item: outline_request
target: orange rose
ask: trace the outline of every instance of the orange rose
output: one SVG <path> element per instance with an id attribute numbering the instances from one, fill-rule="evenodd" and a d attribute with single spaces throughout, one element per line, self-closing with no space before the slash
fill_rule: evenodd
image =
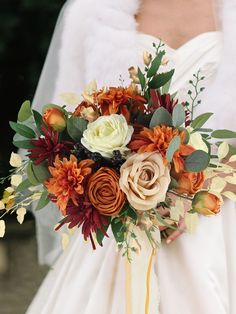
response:
<path id="1" fill-rule="evenodd" d="M 207 216 L 213 216 L 219 213 L 220 212 L 220 208 L 221 202 L 219 198 L 215 195 L 206 191 L 201 191 L 196 194 L 193 200 L 192 206 L 193 204 L 193 209 L 200 214 Z"/>
<path id="2" fill-rule="evenodd" d="M 45 123 L 47 125 L 53 129 L 54 131 L 61 132 L 65 129 L 66 125 L 66 118 L 64 113 L 59 109 L 52 107 L 53 108 L 49 108 L 44 112 L 43 116 L 43 120 Z"/>
<path id="3" fill-rule="evenodd" d="M 121 190 L 119 186 L 119 177 L 116 171 L 106 167 L 102 167 L 94 174 L 90 178 L 88 184 L 88 196 L 92 205 L 103 215 L 110 216 L 118 214 L 123 207 L 125 202 L 125 194 Z"/>
<path id="4" fill-rule="evenodd" d="M 85 101 L 82 102 L 82 103 L 78 105 L 74 113 L 72 114 L 75 116 L 79 116 L 88 121 L 89 122 L 93 122 L 99 117 L 99 113 L 98 110 L 95 105 L 92 104 Z"/>
<path id="5" fill-rule="evenodd" d="M 176 179 L 178 183 L 178 187 L 174 189 L 179 193 L 182 193 L 190 195 L 190 196 L 193 195 L 203 187 L 205 176 L 203 172 L 183 172 L 179 174 L 174 173 L 174 175 L 172 172 L 172 176 Z"/>

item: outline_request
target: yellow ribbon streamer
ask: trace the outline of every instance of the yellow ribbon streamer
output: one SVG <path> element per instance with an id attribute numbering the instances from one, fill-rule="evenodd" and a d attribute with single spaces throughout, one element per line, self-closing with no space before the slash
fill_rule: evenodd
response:
<path id="1" fill-rule="evenodd" d="M 133 296 L 132 295 L 132 284 L 131 267 L 132 267 L 131 263 L 127 259 L 126 261 L 126 307 L 126 314 L 133 314 L 132 311 L 132 303 L 131 301 Z M 146 293 L 145 310 L 145 314 L 149 314 L 150 296 L 150 280 L 153 258 L 156 253 L 154 249 L 153 249 L 151 254 L 148 266 L 146 277 Z"/>

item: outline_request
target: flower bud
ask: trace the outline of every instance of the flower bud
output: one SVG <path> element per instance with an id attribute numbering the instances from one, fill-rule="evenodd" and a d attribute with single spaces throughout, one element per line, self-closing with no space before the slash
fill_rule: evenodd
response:
<path id="1" fill-rule="evenodd" d="M 220 208 L 221 202 L 219 198 L 215 195 L 206 191 L 201 191 L 196 194 L 193 200 L 193 201 L 192 205 L 194 210 L 200 214 L 207 216 L 213 216 L 219 213 L 220 212 Z"/>
<path id="2" fill-rule="evenodd" d="M 162 59 L 161 65 L 167 65 L 169 63 L 169 59 L 166 57 Z"/>
<path id="3" fill-rule="evenodd" d="M 145 51 L 143 54 L 143 60 L 146 66 L 149 66 L 151 62 L 152 58 L 152 56 L 149 52 Z"/>
<path id="4" fill-rule="evenodd" d="M 45 112 L 43 116 L 43 120 L 45 123 L 47 125 L 53 129 L 54 131 L 61 132 L 66 128 L 66 118 L 64 113 L 59 109 L 52 107 L 53 108 L 48 108 Z"/>
<path id="5" fill-rule="evenodd" d="M 84 101 L 79 105 L 78 106 L 73 114 L 75 116 L 79 116 L 91 123 L 92 122 L 93 122 L 99 117 L 99 113 L 95 105 L 92 104 L 85 101 Z"/>
<path id="6" fill-rule="evenodd" d="M 138 73 L 137 69 L 132 66 L 132 68 L 131 66 L 128 70 L 130 75 L 130 78 L 134 78 L 133 77 L 138 75 Z"/>

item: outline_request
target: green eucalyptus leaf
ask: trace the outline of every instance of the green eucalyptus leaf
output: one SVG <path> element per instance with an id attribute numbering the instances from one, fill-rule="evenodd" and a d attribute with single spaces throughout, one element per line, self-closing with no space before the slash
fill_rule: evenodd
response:
<path id="1" fill-rule="evenodd" d="M 19 184 L 20 185 L 16 188 L 16 192 L 21 192 L 28 189 L 28 188 L 32 186 L 31 182 L 27 179 L 25 180 Z"/>
<path id="2" fill-rule="evenodd" d="M 170 113 L 163 107 L 160 107 L 155 111 L 153 115 L 149 126 L 152 128 L 159 125 L 163 124 L 165 125 L 172 126 L 172 117 Z"/>
<path id="3" fill-rule="evenodd" d="M 208 166 L 210 162 L 210 155 L 205 152 L 201 150 L 196 150 L 185 159 L 185 167 L 187 171 L 192 172 L 199 172 L 205 170 Z"/>
<path id="4" fill-rule="evenodd" d="M 31 138 L 35 138 L 35 133 L 32 129 L 25 125 L 18 123 L 10 121 L 10 123 L 9 123 L 12 129 L 17 133 L 21 135 L 26 138 L 33 139 Z"/>
<path id="5" fill-rule="evenodd" d="M 191 126 L 192 128 L 197 129 L 201 128 L 209 119 L 209 118 L 214 114 L 209 112 L 207 113 L 201 114 L 201 115 L 197 117 L 192 121 Z"/>
<path id="6" fill-rule="evenodd" d="M 214 138 L 222 139 L 229 138 L 236 138 L 236 132 L 234 131 L 229 130 L 225 129 L 221 129 L 223 130 L 217 130 L 212 132 L 211 136 Z"/>
<path id="7" fill-rule="evenodd" d="M 154 76 L 152 80 L 148 83 L 149 88 L 154 89 L 158 89 L 166 84 L 171 80 L 174 73 L 174 70 L 171 70 L 171 71 L 163 73 L 158 74 Z"/>
<path id="8" fill-rule="evenodd" d="M 184 106 L 181 104 L 177 104 L 174 108 L 172 116 L 173 122 L 173 126 L 178 127 L 184 124 L 186 115 L 185 112 Z"/>
<path id="9" fill-rule="evenodd" d="M 49 195 L 48 191 L 45 190 L 42 194 L 39 200 L 35 210 L 36 210 L 36 211 L 44 208 L 50 201 Z"/>
<path id="10" fill-rule="evenodd" d="M 44 183 L 44 181 L 51 177 L 50 172 L 49 172 L 47 163 L 42 163 L 38 165 L 35 165 L 33 162 L 32 165 L 32 170 L 35 176 L 36 180 L 40 183 Z"/>
<path id="11" fill-rule="evenodd" d="M 75 141 L 79 142 L 83 135 L 83 133 L 87 128 L 88 122 L 85 120 L 79 117 L 76 117 L 72 116 L 71 118 L 67 120 L 67 131 L 71 138 Z"/>
<path id="12" fill-rule="evenodd" d="M 31 109 L 31 105 L 30 100 L 29 102 L 28 100 L 24 102 L 21 107 L 18 113 L 18 120 L 19 122 L 23 122 L 30 118 L 30 117 L 32 114 Z"/>
<path id="13" fill-rule="evenodd" d="M 32 145 L 30 140 L 22 140 L 18 141 L 13 141 L 13 145 L 18 148 L 27 149 L 35 148 L 34 147 L 34 145 Z"/>
<path id="14" fill-rule="evenodd" d="M 158 53 L 158 54 L 153 60 L 149 69 L 147 73 L 147 77 L 150 78 L 154 76 L 156 74 L 160 67 L 162 60 L 163 56 L 165 55 L 165 51 L 162 51 Z"/>
<path id="15" fill-rule="evenodd" d="M 29 162 L 26 170 L 28 179 L 30 183 L 34 186 L 40 185 L 40 182 L 38 182 L 37 178 L 36 178 L 32 168 L 32 162 Z"/>
<path id="16" fill-rule="evenodd" d="M 44 123 L 42 115 L 38 112 L 34 110 L 32 110 L 35 123 L 39 132 L 39 133 L 43 135 L 43 133 L 41 129 L 41 126 L 45 124 Z"/>
<path id="17" fill-rule="evenodd" d="M 181 144 L 181 140 L 180 136 L 177 136 L 173 138 L 168 147 L 166 155 L 166 159 L 170 162 L 172 161 L 174 153 L 178 150 Z"/>
<path id="18" fill-rule="evenodd" d="M 138 66 L 138 77 L 141 85 L 142 91 L 145 87 L 146 81 L 146 79 L 144 75 Z"/>

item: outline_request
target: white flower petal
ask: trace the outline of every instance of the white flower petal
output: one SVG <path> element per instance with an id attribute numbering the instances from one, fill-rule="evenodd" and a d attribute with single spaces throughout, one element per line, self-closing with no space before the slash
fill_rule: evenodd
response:
<path id="1" fill-rule="evenodd" d="M 20 175 L 12 175 L 11 180 L 11 185 L 15 186 L 15 187 L 19 186 L 19 183 L 20 185 L 23 180 L 23 177 Z"/>
<path id="2" fill-rule="evenodd" d="M 5 221 L 4 220 L 0 220 L 0 238 L 3 238 L 5 234 L 5 229 L 6 229 L 5 225 Z"/>
<path id="3" fill-rule="evenodd" d="M 24 218 L 26 214 L 27 210 L 23 207 L 19 208 L 16 212 L 17 216 L 17 220 L 21 225 L 24 221 Z"/>
<path id="4" fill-rule="evenodd" d="M 22 166 L 22 159 L 20 155 L 13 152 L 11 154 L 10 160 L 10 164 L 12 167 L 16 167 L 17 168 Z"/>

